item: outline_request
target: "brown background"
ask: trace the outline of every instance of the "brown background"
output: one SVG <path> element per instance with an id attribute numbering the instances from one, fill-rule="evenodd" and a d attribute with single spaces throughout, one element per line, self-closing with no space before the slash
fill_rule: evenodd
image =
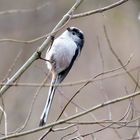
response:
<path id="1" fill-rule="evenodd" d="M 135 71 L 132 71 L 133 77 L 138 78 L 140 55 L 140 21 L 138 21 L 138 17 L 140 8 L 140 0 L 132 0 L 112 10 L 107 11 L 102 14 L 97 14 L 82 18 L 71 20 L 67 26 L 75 26 L 83 30 L 85 37 L 85 44 L 80 57 L 73 67 L 69 74 L 63 83 L 71 83 L 77 81 L 86 80 L 102 72 L 114 69 L 120 67 L 120 65 L 111 52 L 108 46 L 104 33 L 103 26 L 106 25 L 106 26 L 110 40 L 114 49 L 123 63 L 126 63 L 132 53 L 134 55 L 127 68 L 130 69 L 138 67 Z M 0 0 L 0 11 L 15 9 L 31 9 L 47 3 L 42 9 L 30 12 L 19 12 L 10 14 L 0 14 L 0 39 L 7 38 L 11 38 L 23 40 L 30 40 L 48 33 L 50 32 L 62 17 L 69 9 L 75 1 L 57 0 L 9 0 Z M 135 85 L 128 76 L 126 73 L 115 77 L 111 77 L 105 80 L 101 80 L 90 84 L 83 89 L 74 99 L 74 102 L 86 109 L 108 100 L 123 96 L 129 93 L 133 93 L 135 89 Z M 13 131 L 21 126 L 24 122 L 27 116 L 32 100 L 38 87 L 22 86 L 17 87 L 11 87 L 3 96 L 8 122 L 8 132 Z M 0 79 L 3 80 L 15 58 L 20 52 L 22 53 L 18 59 L 12 72 L 10 73 L 9 78 L 22 66 L 36 49 L 39 46 L 43 43 L 43 39 L 37 42 L 31 44 L 4 42 L 0 42 Z M 60 87 L 56 93 L 49 119 L 49 123 L 55 120 L 60 113 L 63 107 L 68 101 L 60 94 L 62 93 L 69 98 L 78 90 L 81 85 Z M 45 63 L 39 60 L 32 64 L 30 68 L 21 76 L 18 82 L 23 83 L 41 83 L 46 75 L 47 69 Z M 109 119 L 109 113 L 110 111 L 112 120 L 119 120 L 124 114 L 129 104 L 128 100 L 93 112 L 97 120 Z M 38 127 L 40 116 L 44 107 L 47 96 L 48 87 L 44 87 L 40 92 L 35 103 L 31 117 L 24 131 Z M 82 12 L 103 7 L 117 1 L 118 0 L 86 0 L 78 9 L 76 13 Z M 116 140 L 121 139 L 114 130 L 109 128 L 94 134 L 94 136 L 99 140 L 103 139 L 106 140 L 111 139 Z M 64 139 L 68 139 L 78 135 L 77 133 L 84 134 L 98 130 L 103 127 L 96 125 L 83 125 L 78 127 L 79 132 Z M 124 127 L 116 131 L 121 135 L 122 139 L 131 138 L 136 128 Z M 48 136 L 48 140 L 58 140 L 65 135 L 74 131 L 76 127 L 63 131 L 52 133 Z M 81 110 L 71 103 L 62 118 L 75 114 Z M 22 140 L 38 139 L 45 131 L 40 132 L 14 139 Z M 88 114 L 77 121 L 83 120 L 84 121 L 93 121 L 94 119 Z M 134 101 L 137 111 L 139 110 L 139 103 L 140 97 L 136 97 Z M 110 76 L 116 74 L 124 72 L 122 69 L 114 73 L 110 73 Z M 3 120 L 0 131 L 4 132 Z M 90 135 L 83 139 L 88 140 L 92 139 Z M 97 41 L 97 35 L 100 43 L 100 50 Z M 139 112 L 137 112 L 134 117 L 139 116 Z M 61 33 L 60 31 L 57 36 Z"/>

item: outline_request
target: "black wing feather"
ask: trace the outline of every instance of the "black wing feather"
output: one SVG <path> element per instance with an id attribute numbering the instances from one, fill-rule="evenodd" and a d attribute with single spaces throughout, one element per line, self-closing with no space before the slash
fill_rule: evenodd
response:
<path id="1" fill-rule="evenodd" d="M 72 59 L 70 64 L 69 67 L 68 67 L 64 70 L 58 74 L 58 78 L 60 83 L 62 82 L 69 72 L 71 68 L 72 67 L 74 62 L 78 55 L 80 51 L 81 50 L 77 48 L 75 52 L 75 54 Z"/>

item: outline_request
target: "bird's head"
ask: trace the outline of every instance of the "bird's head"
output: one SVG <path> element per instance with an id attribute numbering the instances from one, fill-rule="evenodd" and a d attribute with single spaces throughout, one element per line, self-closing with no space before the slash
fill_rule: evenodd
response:
<path id="1" fill-rule="evenodd" d="M 68 27 L 66 31 L 62 34 L 62 37 L 69 40 L 69 39 L 73 41 L 77 44 L 78 47 L 82 48 L 84 44 L 84 34 L 81 30 L 76 27 Z"/>
<path id="2" fill-rule="evenodd" d="M 68 27 L 67 29 L 68 35 L 72 40 L 73 38 L 73 41 L 77 42 L 83 40 L 84 40 L 84 35 L 82 31 L 76 27 Z"/>

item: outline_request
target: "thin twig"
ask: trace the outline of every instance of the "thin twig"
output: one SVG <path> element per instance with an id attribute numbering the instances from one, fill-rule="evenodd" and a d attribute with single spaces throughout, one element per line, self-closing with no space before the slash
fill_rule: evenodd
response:
<path id="1" fill-rule="evenodd" d="M 75 126 L 75 124 L 74 124 L 61 128 L 53 128 L 52 131 L 54 132 L 66 130 Z"/>
<path id="2" fill-rule="evenodd" d="M 52 36 L 50 35 L 55 34 L 61 30 L 67 25 L 71 18 L 71 15 L 68 20 L 60 27 L 59 26 L 56 30 L 42 36 L 29 40 L 21 40 L 9 38 L 0 39 L 0 42 L 7 42 L 20 43 L 29 44 L 34 43 L 41 40 L 46 39 L 48 38 L 46 37 Z"/>
<path id="3" fill-rule="evenodd" d="M 94 10 L 89 11 L 84 13 L 76 14 L 72 16 L 72 19 L 84 17 L 92 15 L 98 13 L 102 13 L 102 12 L 110 10 L 125 3 L 126 2 L 130 0 L 121 0 L 119 1 L 114 3 L 108 6 Z"/>
<path id="4" fill-rule="evenodd" d="M 50 76 L 50 71 L 48 74 L 41 84 L 41 85 L 37 90 L 35 93 L 34 97 L 33 97 L 29 111 L 25 121 L 23 125 L 15 131 L 11 133 L 14 133 L 21 132 L 26 126 L 31 116 L 31 115 L 33 108 L 34 105 L 38 95 L 43 86 L 46 82 L 48 79 L 49 74 Z"/>
<path id="5" fill-rule="evenodd" d="M 10 78 L 7 77 L 9 77 L 16 64 L 16 63 L 19 59 L 19 58 L 21 55 L 23 51 L 24 50 L 20 50 L 16 57 L 15 58 L 12 64 L 8 70 L 8 71 L 3 80 L 2 79 L 2 83 Z"/>
<path id="6" fill-rule="evenodd" d="M 20 14 L 18 13 L 22 14 L 20 13 L 26 13 L 38 11 L 45 7 L 49 5 L 47 1 L 44 5 L 43 3 L 42 5 L 32 9 L 14 9 L 2 11 L 0 11 L 0 15 L 14 14 Z"/>
<path id="7" fill-rule="evenodd" d="M 7 82 L 0 90 L 0 95 L 2 95 L 11 87 L 8 85 L 14 82 L 29 68 L 34 61 L 38 59 L 38 53 L 41 53 L 47 48 L 51 41 L 51 36 L 49 36 L 43 43 L 32 55 L 19 70 L 10 78 Z M 84 0 L 77 0 L 75 4 L 72 7 L 63 17 L 59 22 L 54 28 L 52 31 L 53 32 L 66 23 L 67 21 L 71 16 L 71 15 L 81 3 Z M 50 34 L 53 36 L 56 34 Z"/>
<path id="8" fill-rule="evenodd" d="M 104 80 L 115 77 L 120 76 L 126 74 L 126 72 L 118 72 L 120 73 L 115 74 L 117 73 L 111 75 L 110 77 L 110 75 L 105 77 L 92 80 L 91 79 L 91 78 L 78 81 L 70 82 L 65 83 L 65 82 L 58 85 L 56 85 L 60 87 L 71 86 L 75 86 L 83 84 L 90 80 L 92 81 L 90 82 L 96 82 L 97 81 Z M 19 86 L 17 87 L 22 86 L 24 87 L 25 86 L 29 87 L 27 86 L 32 87 L 39 87 L 42 85 L 39 83 L 23 83 L 17 82 L 19 83 L 16 82 L 14 83 L 9 84 L 9 86 Z M 140 69 L 140 67 L 138 66 L 134 68 L 127 70 L 130 72 L 135 71 L 139 69 Z M 44 84 L 43 87 L 48 87 L 51 85 L 49 84 Z M 0 83 L 0 86 L 2 86 L 6 84 L 7 83 Z M 104 76 L 107 74 L 103 74 Z"/>
<path id="9" fill-rule="evenodd" d="M 86 115 L 91 112 L 102 108 L 107 106 L 111 104 L 114 104 L 119 102 L 124 101 L 133 97 L 139 96 L 140 95 L 140 91 L 138 91 L 129 95 L 124 96 L 110 100 L 105 102 L 101 104 L 99 104 L 85 111 L 78 113 L 75 115 L 73 115 L 63 120 L 60 120 L 49 124 L 42 127 L 37 128 L 30 130 L 25 131 L 17 134 L 13 134 L 6 137 L 1 137 L 0 140 L 10 139 L 13 138 L 26 135 L 33 133 L 35 133 L 42 130 L 56 126 L 58 126 L 59 125 L 67 122 L 80 117 Z M 139 119 L 138 117 L 137 119 Z"/>
<path id="10" fill-rule="evenodd" d="M 79 94 L 81 90 L 87 86 L 89 84 L 90 84 L 93 79 L 95 79 L 100 76 L 104 74 L 105 74 L 118 70 L 116 69 L 121 69 L 122 67 L 115 69 L 109 71 L 103 72 L 99 74 L 94 77 L 91 78 L 91 80 L 87 81 L 84 85 L 80 87 L 77 91 L 71 98 L 64 107 L 59 116 L 57 119 L 58 120 L 59 120 L 63 113 L 66 109 L 67 107 L 74 98 Z M 123 67 L 126 67 L 129 63 L 132 57 L 131 55 L 127 62 Z"/>
<path id="11" fill-rule="evenodd" d="M 84 13 L 76 14 L 71 17 L 73 19 L 83 17 L 92 15 L 97 13 L 101 13 L 108 10 L 112 9 L 120 5 L 121 5 L 126 2 L 130 0 L 121 0 L 117 2 L 108 6 L 94 10 L 89 11 Z M 47 34 L 49 35 L 44 35 L 40 37 L 30 40 L 26 41 L 25 40 L 9 39 L 0 39 L 0 42 L 6 42 L 4 41 L 8 42 L 23 43 L 27 44 L 29 43 L 33 43 L 42 39 L 44 39 L 51 34 Z M 10 13 L 18 13 L 18 10 L 9 10 L 9 13 L 8 11 L 4 11 L 0 12 L 1 14 Z M 36 11 L 35 9 L 41 10 L 39 9 L 42 9 L 38 7 L 42 7 L 42 8 L 46 6 L 48 4 L 46 3 L 47 4 L 37 7 L 39 8 L 32 9 L 30 10 L 26 9 L 24 10 L 23 8 L 23 11 Z"/>
<path id="12" fill-rule="evenodd" d="M 62 140 L 67 137 L 71 135 L 72 135 L 78 131 L 79 130 L 74 130 L 74 131 L 60 138 L 62 139 L 59 140 Z"/>
<path id="13" fill-rule="evenodd" d="M 137 84 L 137 86 L 140 90 L 140 87 L 138 83 L 131 73 L 128 71 L 126 67 L 123 67 L 123 63 L 113 48 L 110 40 L 108 36 L 108 35 L 107 31 L 106 26 L 103 26 L 104 31 L 107 42 L 110 50 L 115 57 L 119 63 L 123 68 L 124 70 L 135 84 L 136 86 Z"/>
<path id="14" fill-rule="evenodd" d="M 106 129 L 109 128 L 111 128 L 109 127 L 113 125 L 113 123 L 103 128 L 96 130 L 96 131 L 84 134 L 81 135 L 70 139 L 71 140 L 75 140 L 81 137 L 83 137 L 83 138 L 96 133 Z"/>
<path id="15" fill-rule="evenodd" d="M 77 91 L 71 98 L 64 107 L 61 112 L 57 119 L 57 121 L 58 121 L 68 106 L 72 101 L 79 93 L 80 91 L 90 83 L 91 83 L 92 80 L 102 75 L 105 74 L 115 71 L 122 68 L 123 67 L 119 68 L 105 72 L 99 74 L 92 78 L 91 79 L 91 80 L 87 81 L 84 85 L 77 90 Z M 52 126 L 51 128 L 38 140 L 43 140 L 52 130 Z M 126 64 L 127 65 L 122 66 L 124 67 L 128 65 L 132 57 L 131 55 Z"/>
<path id="16" fill-rule="evenodd" d="M 97 44 L 98 48 L 100 57 L 102 66 L 102 70 L 104 73 L 104 64 L 105 66 L 104 61 L 103 54 L 102 53 L 100 43 L 98 35 L 97 37 L 97 42 L 98 46 Z M 103 80 L 102 80 L 101 81 L 101 85 L 100 83 L 101 88 L 106 92 L 103 92 L 103 95 L 105 99 L 105 101 L 109 99 L 109 98 L 106 91 L 103 87 Z M 107 109 L 108 111 L 109 116 L 108 114 L 108 116 L 111 121 L 112 117 L 111 108 L 109 105 Z M 103 78 L 103 74 L 101 78 L 101 80 Z"/>
<path id="17" fill-rule="evenodd" d="M 7 115 L 3 108 L 0 106 L 0 110 L 3 112 L 4 116 L 4 122 L 5 130 L 5 134 L 3 135 L 7 136 L 8 132 L 7 121 Z"/>

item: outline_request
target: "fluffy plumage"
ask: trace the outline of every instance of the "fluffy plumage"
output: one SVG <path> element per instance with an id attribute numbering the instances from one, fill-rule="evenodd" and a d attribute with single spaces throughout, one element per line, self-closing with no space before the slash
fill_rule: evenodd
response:
<path id="1" fill-rule="evenodd" d="M 52 45 L 48 50 L 46 54 L 46 59 L 50 61 L 51 63 L 47 62 L 46 61 L 48 69 L 51 71 L 52 75 L 52 79 L 50 87 L 48 94 L 48 96 L 45 107 L 41 116 L 39 126 L 42 126 L 46 124 L 48 116 L 51 106 L 55 92 L 56 88 L 57 88 L 57 84 L 61 83 L 67 75 L 73 65 L 74 62 L 79 55 L 81 51 L 84 44 L 84 37 L 83 32 L 79 29 L 75 27 L 68 27 L 66 31 L 62 33 L 59 37 L 55 39 Z"/>

